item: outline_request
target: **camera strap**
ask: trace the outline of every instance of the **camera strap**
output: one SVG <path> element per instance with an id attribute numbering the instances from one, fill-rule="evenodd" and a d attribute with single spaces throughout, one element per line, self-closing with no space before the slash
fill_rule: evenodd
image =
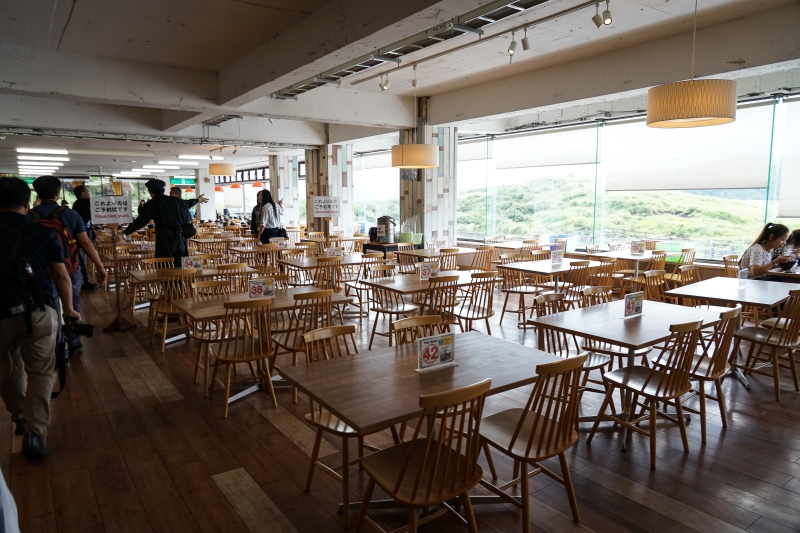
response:
<path id="1" fill-rule="evenodd" d="M 56 344 L 56 355 L 55 368 L 58 372 L 60 388 L 58 392 L 51 392 L 51 399 L 55 399 L 64 390 L 66 381 L 66 341 Z"/>

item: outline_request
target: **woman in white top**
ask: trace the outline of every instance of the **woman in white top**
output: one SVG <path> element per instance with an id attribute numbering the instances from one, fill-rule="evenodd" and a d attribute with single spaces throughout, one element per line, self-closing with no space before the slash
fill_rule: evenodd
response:
<path id="1" fill-rule="evenodd" d="M 282 200 L 278 200 L 278 203 L 274 202 L 270 191 L 263 189 L 261 206 L 259 212 L 258 236 L 261 243 L 268 244 L 270 238 L 280 237 L 280 221 L 282 214 Z"/>
<path id="2" fill-rule="evenodd" d="M 770 252 L 774 249 L 780 249 L 785 245 L 789 232 L 788 228 L 782 224 L 767 223 L 764 227 L 756 240 L 742 255 L 740 262 L 740 268 L 750 270 L 749 277 L 753 279 L 760 279 L 771 278 L 771 276 L 767 276 L 768 271 L 774 268 L 779 264 L 791 260 L 786 256 L 781 256 L 773 259 Z"/>

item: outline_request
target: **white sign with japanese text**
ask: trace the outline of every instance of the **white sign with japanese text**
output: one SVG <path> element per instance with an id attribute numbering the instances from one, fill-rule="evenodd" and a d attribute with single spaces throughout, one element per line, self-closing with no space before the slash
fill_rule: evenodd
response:
<path id="1" fill-rule="evenodd" d="M 638 317 L 642 315 L 644 295 L 644 292 L 636 292 L 625 295 L 625 305 L 624 318 Z"/>
<path id="2" fill-rule="evenodd" d="M 272 278 L 263 278 L 265 279 L 249 280 L 248 283 L 248 288 L 249 298 L 275 297 L 275 280 Z"/>
<path id="3" fill-rule="evenodd" d="M 340 197 L 317 196 L 313 196 L 313 217 L 336 217 L 340 216 Z"/>
<path id="4" fill-rule="evenodd" d="M 455 366 L 454 341 L 454 333 L 447 333 L 418 339 L 418 372 L 423 373 Z"/>
<path id="5" fill-rule="evenodd" d="M 91 217 L 93 224 L 127 224 L 133 222 L 132 207 L 131 197 L 127 196 L 92 196 L 90 200 Z"/>

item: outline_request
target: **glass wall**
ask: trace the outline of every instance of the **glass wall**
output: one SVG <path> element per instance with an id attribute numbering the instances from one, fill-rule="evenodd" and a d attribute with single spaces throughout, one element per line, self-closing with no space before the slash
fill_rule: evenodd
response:
<path id="1" fill-rule="evenodd" d="M 359 155 L 355 156 L 353 176 L 355 227 L 365 232 L 377 224 L 377 218 L 383 216 L 392 216 L 399 223 L 399 169 L 391 167 L 391 158 L 389 154 L 378 154 L 376 155 Z"/>
<path id="2" fill-rule="evenodd" d="M 551 241 L 559 236 L 568 237 L 568 250 L 580 249 L 587 244 L 650 238 L 662 240 L 662 249 L 697 248 L 697 258 L 718 259 L 727 254 L 742 254 L 767 220 L 782 220 L 792 228 L 800 226 L 800 151 L 790 147 L 800 146 L 800 100 L 774 101 L 739 106 L 735 123 L 716 127 L 677 129 L 647 128 L 643 119 L 603 123 L 580 127 L 555 129 L 531 134 L 500 136 L 459 142 L 457 238 L 479 240 L 489 236 L 532 236 Z"/>

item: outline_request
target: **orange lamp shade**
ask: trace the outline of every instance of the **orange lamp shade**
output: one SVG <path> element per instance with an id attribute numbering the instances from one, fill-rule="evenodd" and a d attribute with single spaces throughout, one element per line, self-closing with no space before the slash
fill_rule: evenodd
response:
<path id="1" fill-rule="evenodd" d="M 215 192 L 224 192 L 224 189 L 220 186 L 215 186 Z"/>
<path id="2" fill-rule="evenodd" d="M 186 191 L 184 192 L 190 193 L 194 192 L 194 189 L 192 188 L 188 188 L 184 190 Z"/>
<path id="3" fill-rule="evenodd" d="M 240 187 L 242 186 L 238 183 L 235 183 L 231 185 L 231 188 L 236 189 L 242 188 Z"/>
<path id="4" fill-rule="evenodd" d="M 263 188 L 264 186 L 262 182 L 258 181 L 257 181 L 253 183 L 252 186 L 253 187 Z"/>

